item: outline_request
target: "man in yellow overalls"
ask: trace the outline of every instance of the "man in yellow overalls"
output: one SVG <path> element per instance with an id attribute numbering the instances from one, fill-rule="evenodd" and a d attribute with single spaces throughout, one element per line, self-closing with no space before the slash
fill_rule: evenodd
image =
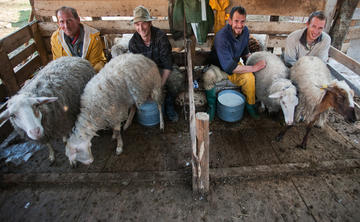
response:
<path id="1" fill-rule="evenodd" d="M 232 8 L 228 22 L 228 24 L 216 33 L 210 57 L 210 61 L 212 65 L 204 74 L 203 78 L 206 91 L 206 95 L 208 103 L 208 113 L 210 117 L 210 121 L 212 121 L 215 115 L 216 105 L 216 96 L 215 83 L 228 79 L 234 84 L 241 87 L 242 92 L 246 97 L 246 109 L 250 116 L 256 119 L 260 118 L 259 117 L 254 107 L 255 103 L 255 78 L 253 73 L 262 69 L 266 66 L 265 61 L 260 61 L 252 66 L 248 66 L 244 65 L 240 62 L 240 58 L 247 59 L 250 55 L 248 46 L 249 36 L 249 31 L 246 25 L 245 27 L 246 15 L 246 11 L 242 6 Z"/>
<path id="2" fill-rule="evenodd" d="M 51 46 L 53 58 L 54 60 L 60 57 L 65 56 L 74 56 L 81 57 L 88 60 L 92 65 L 97 72 L 104 66 L 106 62 L 106 58 L 104 54 L 103 47 L 100 37 L 100 32 L 97 30 L 84 24 L 80 24 L 80 19 L 75 9 L 70 7 L 61 7 L 60 9 L 56 10 L 56 14 L 58 22 L 59 28 L 52 34 L 51 39 Z"/>

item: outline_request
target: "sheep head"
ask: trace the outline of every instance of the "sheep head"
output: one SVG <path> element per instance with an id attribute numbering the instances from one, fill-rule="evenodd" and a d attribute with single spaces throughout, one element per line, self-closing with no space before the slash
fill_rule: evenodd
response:
<path id="1" fill-rule="evenodd" d="M 6 120 L 10 119 L 11 123 L 15 126 L 25 131 L 25 132 L 30 139 L 37 140 L 41 139 L 44 135 L 44 130 L 42 124 L 41 125 L 42 114 L 40 110 L 40 106 L 44 104 L 56 101 L 58 97 L 29 97 L 25 95 L 19 94 L 21 95 L 16 95 L 11 98 L 8 102 L 6 110 L 0 114 L 0 122 L 6 121 Z"/>
<path id="2" fill-rule="evenodd" d="M 339 81 L 335 80 L 328 86 L 323 86 L 320 88 L 326 91 L 326 93 L 321 103 L 321 107 L 324 109 L 329 108 L 327 107 L 332 107 L 339 113 L 344 116 L 345 121 L 352 123 L 356 121 L 355 111 L 354 106 L 354 93 L 352 89 L 343 81 Z"/>
<path id="3" fill-rule="evenodd" d="M 293 86 L 288 86 L 281 90 L 270 95 L 269 94 L 269 98 L 275 99 L 279 99 L 280 106 L 281 106 L 285 121 L 287 125 L 292 125 L 294 121 L 294 116 L 295 108 L 298 104 L 299 101 L 297 96 L 296 95 L 296 90 L 292 89 Z"/>
<path id="4" fill-rule="evenodd" d="M 75 166 L 77 161 L 82 163 L 86 165 L 88 165 L 92 163 L 94 159 L 91 150 L 91 138 L 83 139 L 85 138 L 77 138 L 75 134 L 72 134 L 68 141 L 67 142 L 65 150 L 65 153 L 69 160 L 71 166 Z"/>

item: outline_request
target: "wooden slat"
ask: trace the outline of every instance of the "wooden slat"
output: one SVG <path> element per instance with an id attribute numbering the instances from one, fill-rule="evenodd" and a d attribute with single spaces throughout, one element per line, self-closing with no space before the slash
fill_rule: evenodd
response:
<path id="1" fill-rule="evenodd" d="M 25 81 L 38 69 L 41 67 L 41 60 L 39 55 L 37 55 L 30 60 L 15 73 L 16 78 L 19 85 L 22 86 Z"/>
<path id="2" fill-rule="evenodd" d="M 265 15 L 288 16 L 298 16 L 303 17 L 308 16 L 311 12 L 319 10 L 324 10 L 326 2 L 326 0 L 320 0 L 316 1 L 310 0 L 294 0 L 290 1 L 286 0 L 231 0 L 229 6 L 226 10 L 228 14 L 233 6 L 243 6 L 246 10 L 248 14 Z"/>
<path id="3" fill-rule="evenodd" d="M 133 25 L 132 24 L 131 25 L 129 20 L 100 20 L 96 21 L 86 21 L 82 22 L 98 30 L 103 34 L 115 34 L 134 33 L 135 29 Z M 40 22 L 39 25 L 41 36 L 46 37 L 50 37 L 53 32 L 58 28 L 56 24 L 57 23 L 49 22 Z M 151 22 L 154 26 L 159 28 L 166 32 L 169 32 L 169 25 L 167 20 L 158 20 Z"/>
<path id="4" fill-rule="evenodd" d="M 273 34 L 271 35 L 280 34 L 288 34 L 298 29 L 305 27 L 305 23 L 283 22 L 268 22 L 248 21 L 246 24 L 252 34 Z M 99 30 L 103 34 L 115 34 L 134 33 L 135 31 L 134 26 L 127 21 L 119 20 L 121 21 L 105 20 L 100 20 L 98 21 L 85 21 L 84 23 Z M 49 37 L 57 28 L 56 23 L 39 22 L 39 29 L 42 37 Z M 166 32 L 170 32 L 169 25 L 167 20 L 160 20 L 156 21 L 153 21 L 153 25 L 161 29 Z"/>
<path id="5" fill-rule="evenodd" d="M 271 35 L 278 34 L 288 34 L 294 31 L 305 27 L 305 23 L 285 22 L 265 22 L 251 21 L 247 21 L 246 24 L 252 34 L 273 34 Z"/>
<path id="6" fill-rule="evenodd" d="M 331 57 L 340 63 L 341 63 L 350 69 L 357 74 L 360 75 L 360 63 L 349 57 L 343 53 L 332 46 L 331 45 L 329 52 L 329 56 Z"/>
<path id="7" fill-rule="evenodd" d="M 35 16 L 54 16 L 57 9 L 63 6 L 67 6 L 75 8 L 78 12 L 79 16 L 84 17 L 90 17 L 113 16 L 133 16 L 133 11 L 137 6 L 142 5 L 149 9 L 151 16 L 162 16 L 160 17 L 168 16 L 168 0 L 127 0 L 60 0 L 34 0 Z"/>
<path id="8" fill-rule="evenodd" d="M 7 89 L 6 88 L 4 84 L 2 84 L 4 83 L 0 84 L 0 102 L 5 102 L 5 98 L 8 97 Z"/>
<path id="9" fill-rule="evenodd" d="M 346 37 L 346 40 L 356 39 L 360 39 L 360 26 L 356 26 L 358 27 L 350 27 L 348 31 L 348 33 Z"/>
<path id="10" fill-rule="evenodd" d="M 18 64 L 22 62 L 32 54 L 36 51 L 36 46 L 34 42 L 33 43 L 29 45 L 25 48 L 17 53 L 17 54 L 10 58 L 10 60 L 12 67 L 14 67 L 18 65 Z"/>
<path id="11" fill-rule="evenodd" d="M 0 77 L 2 81 L 6 87 L 9 95 L 13 95 L 14 94 L 18 91 L 19 87 L 18 82 L 17 84 L 16 78 L 14 73 L 13 68 L 6 52 L 3 51 L 3 46 L 1 43 L 3 42 L 0 42 L 0 62 L 1 66 L 0 73 Z"/>
<path id="12" fill-rule="evenodd" d="M 205 65 L 210 52 L 204 51 L 200 52 L 197 52 L 196 51 L 194 59 L 193 57 L 192 60 L 193 65 L 198 66 Z M 185 53 L 181 53 L 173 52 L 173 59 L 174 63 L 178 65 L 179 66 L 185 66 Z"/>
<path id="13" fill-rule="evenodd" d="M 287 36 L 269 36 L 268 40 L 267 41 L 266 47 L 276 48 L 275 47 L 285 48 L 286 44 L 286 40 Z"/>
<path id="14" fill-rule="evenodd" d="M 11 34 L 0 40 L 0 44 L 4 51 L 4 52 L 9 53 L 16 49 L 23 44 L 29 41 L 32 37 L 30 30 L 28 25 L 27 25 L 15 32 L 14 32 Z"/>
<path id="15" fill-rule="evenodd" d="M 46 65 L 49 62 L 47 54 L 48 54 L 47 51 L 43 38 L 41 36 L 39 31 L 38 22 L 33 22 L 33 23 L 29 25 L 31 29 L 32 33 L 32 35 L 36 44 L 37 49 L 39 53 L 42 63 L 42 65 Z"/>

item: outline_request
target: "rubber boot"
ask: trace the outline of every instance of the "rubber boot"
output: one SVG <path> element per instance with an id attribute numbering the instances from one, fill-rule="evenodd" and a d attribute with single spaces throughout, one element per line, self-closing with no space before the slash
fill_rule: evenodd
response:
<path id="1" fill-rule="evenodd" d="M 246 103 L 246 105 L 245 106 L 247 111 L 252 118 L 256 120 L 260 119 L 260 117 L 257 113 L 255 108 L 255 104 L 249 105 L 251 104 Z"/>
<path id="2" fill-rule="evenodd" d="M 211 123 L 214 119 L 216 110 L 216 89 L 215 87 L 209 90 L 206 90 L 206 95 L 208 106 L 207 112 L 209 115 L 209 120 Z"/>
<path id="3" fill-rule="evenodd" d="M 175 111 L 174 104 L 174 96 L 170 93 L 169 92 L 166 94 L 165 101 L 165 111 L 168 118 L 171 122 L 177 122 L 179 118 L 177 112 Z"/>

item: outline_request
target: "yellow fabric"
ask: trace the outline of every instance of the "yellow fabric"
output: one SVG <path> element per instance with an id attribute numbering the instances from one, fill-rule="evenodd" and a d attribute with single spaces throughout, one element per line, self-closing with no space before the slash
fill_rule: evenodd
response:
<path id="1" fill-rule="evenodd" d="M 235 73 L 231 75 L 228 75 L 228 79 L 234 84 L 238 86 L 241 86 L 241 90 L 244 95 L 246 96 L 246 100 L 248 104 L 253 105 L 251 104 L 255 104 L 255 77 L 253 73 L 249 72 L 250 73 L 241 73 L 243 74 Z M 242 63 L 238 63 L 239 65 L 243 65 Z"/>
<path id="2" fill-rule="evenodd" d="M 90 41 L 86 51 L 86 55 L 87 56 L 83 55 L 83 58 L 87 59 L 92 65 L 96 71 L 97 73 L 102 68 L 103 68 L 106 62 L 106 58 L 103 49 L 103 45 L 101 41 L 100 35 L 100 31 L 95 33 L 89 33 L 89 37 Z M 65 49 L 59 39 L 61 34 L 59 29 L 52 34 L 51 39 L 51 43 L 53 59 L 54 60 L 63 56 L 72 56 L 70 52 L 66 50 Z M 84 44 L 86 44 L 85 41 Z"/>
<path id="3" fill-rule="evenodd" d="M 225 13 L 225 9 L 229 6 L 229 0 L 210 0 L 209 3 L 209 4 L 213 10 L 216 10 L 215 17 L 214 31 L 215 33 L 225 26 L 225 22 L 228 18 L 229 16 L 230 15 Z"/>

